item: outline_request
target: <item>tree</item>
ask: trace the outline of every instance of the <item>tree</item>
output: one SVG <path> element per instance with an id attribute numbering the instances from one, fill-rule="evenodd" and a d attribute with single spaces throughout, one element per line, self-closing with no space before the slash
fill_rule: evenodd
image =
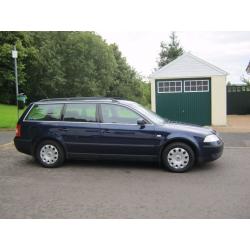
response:
<path id="1" fill-rule="evenodd" d="M 30 90 L 29 92 L 32 100 L 43 98 L 81 96 L 106 95 L 107 90 L 113 81 L 113 75 L 115 64 L 115 60 L 112 51 L 102 38 L 93 32 L 36 32 L 32 34 L 33 40 L 36 45 L 37 55 L 34 61 L 32 61 L 29 67 L 28 81 L 30 86 Z"/>
<path id="2" fill-rule="evenodd" d="M 27 55 L 27 48 L 30 42 L 28 37 L 25 32 L 0 32 L 0 98 L 1 102 L 6 103 L 15 103 L 16 97 L 15 86 L 14 63 L 11 54 L 14 45 L 16 45 L 18 52 L 18 63 L 19 83 L 20 91 L 24 87 L 26 83 L 25 64 L 25 59 Z"/>
<path id="3" fill-rule="evenodd" d="M 172 32 L 169 37 L 170 38 L 170 42 L 161 42 L 161 46 L 160 44 L 161 50 L 159 56 L 160 56 L 160 60 L 158 62 L 158 67 L 160 68 L 164 66 L 174 60 L 178 57 L 183 54 L 183 49 L 180 45 L 177 37 L 175 33 L 176 32 Z"/>
<path id="4" fill-rule="evenodd" d="M 116 63 L 116 66 L 113 77 L 113 83 L 109 89 L 108 96 L 120 97 L 136 101 L 146 105 L 150 103 L 149 87 L 150 85 L 145 83 L 135 70 L 127 63 L 126 58 L 123 57 L 121 52 L 116 44 L 111 44 L 110 46 L 112 49 Z"/>
<path id="5" fill-rule="evenodd" d="M 15 103 L 15 81 L 13 65 L 13 60 L 11 57 L 11 51 L 15 43 L 18 51 L 18 64 L 19 86 L 20 92 L 24 92 L 28 97 L 28 101 L 30 102 L 45 98 L 84 96 L 115 96 L 130 99 L 148 105 L 150 101 L 150 93 L 149 85 L 145 84 L 141 77 L 127 62 L 119 50 L 118 46 L 113 44 L 109 45 L 102 37 L 93 32 L 0 32 L 0 102 L 5 103 Z"/>
<path id="6" fill-rule="evenodd" d="M 246 84 L 249 85 L 250 85 L 250 79 L 246 78 L 247 77 L 242 76 L 241 81 Z"/>

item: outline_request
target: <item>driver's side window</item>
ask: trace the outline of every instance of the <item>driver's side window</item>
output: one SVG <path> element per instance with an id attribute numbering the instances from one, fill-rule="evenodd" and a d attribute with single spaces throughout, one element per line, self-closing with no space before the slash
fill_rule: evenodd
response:
<path id="1" fill-rule="evenodd" d="M 133 111 L 125 107 L 116 105 L 108 104 L 101 104 L 101 109 L 103 121 L 103 123 L 112 123 L 131 124 L 137 124 L 137 120 L 140 119 L 142 119 L 142 117 Z"/>

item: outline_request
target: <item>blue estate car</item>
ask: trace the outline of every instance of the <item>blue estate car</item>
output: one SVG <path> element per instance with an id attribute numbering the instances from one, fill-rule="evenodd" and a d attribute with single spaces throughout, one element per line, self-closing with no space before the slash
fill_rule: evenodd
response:
<path id="1" fill-rule="evenodd" d="M 111 98 L 94 98 L 66 98 L 46 99 L 30 104 L 19 120 L 17 126 L 14 141 L 16 147 L 20 152 L 33 155 L 40 164 L 45 167 L 56 167 L 62 164 L 65 159 L 74 158 L 86 158 L 133 159 L 158 161 L 167 170 L 175 172 L 183 172 L 189 170 L 196 162 L 210 161 L 215 160 L 221 156 L 223 151 L 223 142 L 214 130 L 199 126 L 183 124 L 169 121 L 164 119 L 135 102 Z"/>

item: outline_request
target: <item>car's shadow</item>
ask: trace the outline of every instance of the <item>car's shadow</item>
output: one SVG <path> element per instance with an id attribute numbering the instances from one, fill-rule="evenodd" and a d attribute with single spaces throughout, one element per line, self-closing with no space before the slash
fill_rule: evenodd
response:
<path id="1" fill-rule="evenodd" d="M 164 171 L 163 167 L 157 162 L 136 161 L 112 160 L 68 160 L 60 167 L 64 169 L 75 168 L 90 168 L 111 169 L 120 169 L 126 171 L 124 172 L 128 172 L 132 170 L 145 170 Z M 210 171 L 217 167 L 217 166 L 216 162 L 206 162 L 208 163 L 197 164 L 189 171 L 187 173 L 193 172 L 197 172 Z M 39 167 L 40 165 L 32 158 L 27 158 L 26 162 L 28 166 L 33 166 L 35 165 Z"/>
<path id="2" fill-rule="evenodd" d="M 80 168 L 88 168 L 113 169 L 117 168 L 126 170 L 139 169 L 144 170 L 142 169 L 155 170 L 162 170 L 162 167 L 156 162 L 136 161 L 114 160 L 75 160 L 71 159 L 65 161 L 62 166 L 59 167 L 59 169 Z M 35 159 L 31 157 L 28 157 L 22 160 L 23 166 L 35 167 L 34 166 L 38 167 L 42 167 L 41 166 Z"/>
<path id="3" fill-rule="evenodd" d="M 162 170 L 161 166 L 156 162 L 133 161 L 112 160 L 68 160 L 64 163 L 63 167 L 68 168 L 74 167 L 95 168 L 117 169 L 121 169 L 129 171 L 130 170 L 134 169 L 141 170 L 145 169 L 150 170 Z"/>
<path id="4" fill-rule="evenodd" d="M 103 168 L 110 168 L 108 169 L 116 168 L 130 170 L 134 169 L 141 170 L 145 169 L 150 170 L 164 171 L 164 170 L 161 164 L 157 162 L 148 162 L 144 161 L 126 160 L 128 161 L 122 160 L 68 160 L 64 163 L 63 167 L 76 167 Z M 193 172 L 208 171 L 213 170 L 217 166 L 216 162 L 203 162 L 205 163 L 200 163 L 195 165 L 191 170 L 186 173 Z"/>

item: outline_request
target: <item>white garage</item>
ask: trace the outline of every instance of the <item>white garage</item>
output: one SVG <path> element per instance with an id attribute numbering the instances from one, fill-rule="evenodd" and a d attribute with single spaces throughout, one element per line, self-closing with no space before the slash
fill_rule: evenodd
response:
<path id="1" fill-rule="evenodd" d="M 189 51 L 175 60 L 156 71 L 150 76 L 151 88 L 151 104 L 152 110 L 162 116 L 172 120 L 184 122 L 194 123 L 202 125 L 214 125 L 219 126 L 227 124 L 226 111 L 226 78 L 228 74 L 227 72 L 193 55 Z"/>

